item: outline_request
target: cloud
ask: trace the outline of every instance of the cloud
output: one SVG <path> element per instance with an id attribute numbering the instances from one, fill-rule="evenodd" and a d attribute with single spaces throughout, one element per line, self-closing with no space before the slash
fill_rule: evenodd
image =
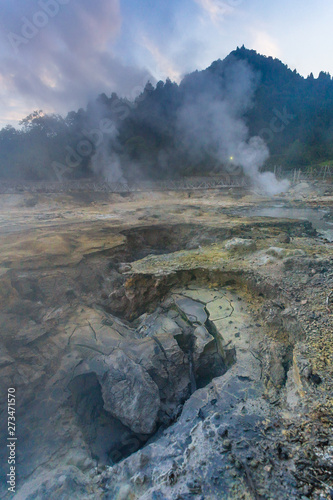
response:
<path id="1" fill-rule="evenodd" d="M 141 43 L 149 52 L 153 56 L 154 62 L 154 70 L 151 72 L 159 79 L 159 75 L 163 75 L 164 79 L 168 77 L 172 80 L 178 82 L 181 80 L 181 72 L 176 68 L 174 63 L 167 56 L 163 54 L 159 48 L 147 35 L 143 34 L 141 38 Z"/>
<path id="2" fill-rule="evenodd" d="M 275 58 L 281 58 L 281 52 L 278 43 L 266 32 L 261 30 L 251 29 L 252 43 L 253 47 L 260 53 L 264 55 L 271 56 Z"/>
<path id="3" fill-rule="evenodd" d="M 204 11 L 208 14 L 212 21 L 216 24 L 223 19 L 226 14 L 230 14 L 234 10 L 231 3 L 220 0 L 193 0 L 201 6 Z"/>
<path id="4" fill-rule="evenodd" d="M 42 0 L 35 3 L 20 0 L 10 3 L 5 0 L 0 0 L 2 15 L 0 22 L 0 35 L 4 42 L 0 54 L 0 78 L 1 84 L 0 99 L 5 102 L 10 98 L 15 101 L 11 106 L 25 108 L 29 105 L 31 110 L 36 107 L 63 112 L 86 104 L 87 100 L 101 92 L 118 92 L 122 95 L 131 95 L 134 88 L 143 87 L 149 77 L 143 69 L 125 66 L 113 53 L 113 48 L 121 31 L 122 23 L 119 0 Z M 4 114 L 11 116 L 11 110 L 8 106 L 4 110 Z"/>

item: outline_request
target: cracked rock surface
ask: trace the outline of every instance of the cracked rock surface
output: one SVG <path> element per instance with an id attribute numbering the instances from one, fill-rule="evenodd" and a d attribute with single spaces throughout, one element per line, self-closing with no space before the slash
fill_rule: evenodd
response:
<path id="1" fill-rule="evenodd" d="M 17 499 L 187 499 L 329 499 L 332 480 L 332 331 L 333 254 L 331 244 L 316 233 L 308 220 L 256 217 L 246 217 L 247 210 L 273 202 L 249 196 L 236 201 L 216 193 L 188 198 L 178 193 L 147 198 L 141 195 L 127 200 L 111 195 L 88 204 L 74 197 L 39 196 L 32 210 L 26 211 L 29 195 L 0 198 L 0 355 L 1 415 L 6 415 L 6 388 L 15 386 L 17 395 L 18 479 Z M 325 200 L 308 199 L 306 213 L 330 201 L 326 195 Z M 6 449 L 0 449 L 1 472 L 6 474 Z M 0 498 L 9 498 L 3 483 Z M 282 199 L 291 206 L 302 202 Z M 3 418 L 1 436 L 7 435 Z M 236 207 L 242 216 L 232 214 Z"/>

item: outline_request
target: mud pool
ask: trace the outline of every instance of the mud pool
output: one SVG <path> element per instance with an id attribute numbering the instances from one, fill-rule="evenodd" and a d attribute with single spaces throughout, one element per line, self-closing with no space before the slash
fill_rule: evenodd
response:
<path id="1" fill-rule="evenodd" d="M 242 209 L 232 212 L 236 215 L 251 217 L 262 217 L 288 219 L 296 219 L 309 221 L 322 237 L 331 243 L 333 240 L 333 221 L 332 213 L 329 209 L 289 207 L 281 204 L 281 205 L 268 206 L 263 208 L 257 208 L 255 209 L 251 208 L 247 210 Z"/>

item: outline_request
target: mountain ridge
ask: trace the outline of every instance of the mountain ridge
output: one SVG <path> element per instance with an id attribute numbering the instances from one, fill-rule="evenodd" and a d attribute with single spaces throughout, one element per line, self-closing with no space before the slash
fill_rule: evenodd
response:
<path id="1" fill-rule="evenodd" d="M 261 55 L 243 46 L 234 50 L 224 60 L 218 59 L 203 71 L 195 71 L 185 76 L 179 85 L 169 80 L 157 82 L 155 86 L 148 82 L 142 93 L 132 102 L 113 93 L 109 97 L 102 93 L 84 109 L 69 112 L 65 118 L 36 111 L 21 121 L 22 129 L 18 131 L 9 125 L 0 131 L 0 179 L 56 180 L 55 164 L 63 165 L 63 180 L 87 177 L 127 177 L 158 178 L 203 174 L 224 168 L 226 152 L 216 154 L 219 135 L 216 126 L 219 116 L 224 119 L 223 109 L 233 103 L 232 118 L 234 114 L 241 125 L 248 128 L 248 138 L 258 136 L 266 142 L 271 158 L 265 161 L 265 168 L 276 162 L 286 168 L 303 168 L 310 164 L 333 160 L 333 82 L 329 73 L 321 72 L 317 79 L 311 74 L 305 78 L 276 58 Z M 214 124 L 209 123 L 216 136 L 212 143 L 207 138 L 199 148 L 197 144 L 205 134 L 200 109 L 195 110 L 195 121 L 187 117 L 186 129 L 182 129 L 179 124 L 188 103 L 206 99 L 219 107 L 223 102 L 220 115 L 213 117 Z M 100 130 L 100 120 L 108 120 L 114 124 L 114 134 L 102 134 L 101 145 L 96 138 L 96 130 Z M 228 133 L 228 122 L 221 131 L 221 144 Z M 198 130 L 189 135 L 186 146 L 183 139 L 196 125 Z M 212 116 L 206 116 L 206 120 L 212 121 Z M 202 113 L 206 111 L 204 101 Z M 86 150 L 82 150 L 84 141 Z"/>

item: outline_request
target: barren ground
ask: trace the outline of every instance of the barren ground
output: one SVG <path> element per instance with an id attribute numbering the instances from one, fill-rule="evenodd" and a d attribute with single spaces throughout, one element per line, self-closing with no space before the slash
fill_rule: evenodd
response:
<path id="1" fill-rule="evenodd" d="M 333 409 L 333 314 L 332 185 L 297 186 L 286 195 L 272 199 L 249 193 L 239 196 L 212 191 L 190 193 L 158 193 L 122 195 L 87 193 L 63 195 L 26 194 L 0 196 L 0 324 L 1 436 L 7 437 L 7 388 L 16 388 L 17 456 L 17 499 L 208 499 L 333 499 L 333 444 L 332 433 Z M 3 477 L 8 473 L 7 450 L 2 445 L 0 458 Z M 3 480 L 0 498 L 10 498 Z M 288 208 L 288 218 L 279 217 L 279 209 Z M 307 218 L 312 218 L 318 234 Z"/>

